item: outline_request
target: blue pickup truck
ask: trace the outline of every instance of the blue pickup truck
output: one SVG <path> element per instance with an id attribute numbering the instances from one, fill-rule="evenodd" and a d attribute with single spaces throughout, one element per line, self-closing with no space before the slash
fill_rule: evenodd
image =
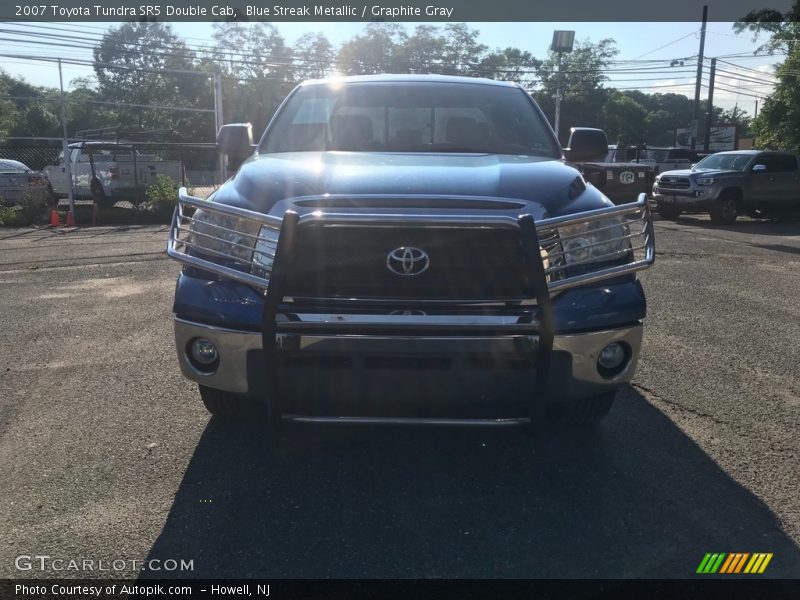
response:
<path id="1" fill-rule="evenodd" d="M 183 264 L 174 300 L 176 348 L 183 375 L 199 384 L 199 395 L 211 413 L 223 417 L 265 418 L 277 426 L 284 421 L 501 425 L 597 422 L 609 412 L 617 389 L 631 380 L 639 357 L 646 303 L 636 272 L 654 263 L 653 225 L 644 194 L 617 207 L 567 162 L 546 118 L 530 96 L 516 84 L 479 79 L 423 75 L 382 75 L 311 81 L 299 85 L 282 104 L 255 146 L 249 124 L 225 125 L 218 134 L 218 148 L 229 157 L 248 156 L 234 176 L 206 200 L 181 191 L 168 242 L 168 254 Z"/>

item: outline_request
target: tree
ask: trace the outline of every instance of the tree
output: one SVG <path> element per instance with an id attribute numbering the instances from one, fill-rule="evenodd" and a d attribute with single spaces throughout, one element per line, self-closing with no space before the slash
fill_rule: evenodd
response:
<path id="1" fill-rule="evenodd" d="M 433 73 L 439 71 L 439 67 L 445 52 L 446 40 L 437 26 L 421 25 L 415 28 L 413 35 L 407 38 L 401 49 L 403 60 L 409 72 L 416 73 Z"/>
<path id="2" fill-rule="evenodd" d="M 562 67 L 560 75 L 557 68 L 558 60 L 556 53 L 550 51 L 546 60 L 537 69 L 540 83 L 535 95 L 538 102 L 547 115 L 555 115 L 555 96 L 560 76 L 562 93 L 561 121 L 565 126 L 560 133 L 562 143 L 566 142 L 570 126 L 603 127 L 603 116 L 602 108 L 606 101 L 608 91 L 601 85 L 608 79 L 605 71 L 618 52 L 613 39 L 604 39 L 596 43 L 585 41 L 576 43 L 574 50 L 562 56 Z"/>
<path id="3" fill-rule="evenodd" d="M 645 140 L 646 125 L 648 113 L 644 106 L 634 100 L 629 96 L 613 91 L 609 96 L 603 108 L 606 133 L 611 143 L 630 145 L 642 144 Z"/>
<path id="4" fill-rule="evenodd" d="M 403 52 L 399 51 L 405 43 L 408 36 L 403 27 L 396 23 L 368 23 L 363 33 L 344 43 L 339 51 L 337 59 L 337 70 L 344 74 L 363 74 L 396 73 L 408 72 L 408 68 L 403 59 Z"/>
<path id="5" fill-rule="evenodd" d="M 183 121 L 195 120 L 176 111 L 159 110 L 138 107 L 124 108 L 125 104 L 172 106 L 195 106 L 203 86 L 207 86 L 207 82 L 192 74 L 168 71 L 192 71 L 195 65 L 195 55 L 173 31 L 168 24 L 147 21 L 126 23 L 105 33 L 102 40 L 94 50 L 94 58 L 97 63 L 94 68 L 99 91 L 106 101 L 119 103 L 120 107 L 118 111 L 121 126 L 151 129 L 171 129 L 180 127 Z"/>
<path id="6" fill-rule="evenodd" d="M 213 24 L 215 45 L 212 55 L 213 68 L 223 75 L 223 101 L 225 122 L 253 122 L 257 135 L 295 84 L 296 68 L 291 51 L 275 26 L 269 23 L 246 23 L 231 21 Z"/>
<path id="7" fill-rule="evenodd" d="M 335 56 L 334 47 L 324 34 L 307 32 L 296 41 L 294 52 L 294 59 L 297 64 L 295 70 L 301 79 L 318 79 L 326 77 L 330 72 Z"/>
<path id="8" fill-rule="evenodd" d="M 752 122 L 752 130 L 756 137 L 756 145 L 760 148 L 782 149 L 800 152 L 800 66 L 800 0 L 795 0 L 791 9 L 786 14 L 769 9 L 751 12 L 733 26 L 737 32 L 748 30 L 757 35 L 765 32 L 770 34 L 770 40 L 759 49 L 774 52 L 781 50 L 786 51 L 787 59 L 776 68 L 776 75 L 778 82 L 772 94 L 765 102 L 759 114 Z"/>
<path id="9" fill-rule="evenodd" d="M 444 29 L 445 43 L 440 72 L 444 74 L 463 75 L 474 73 L 488 47 L 478 42 L 479 33 L 478 29 L 471 29 L 466 23 L 448 23 Z"/>
<path id="10" fill-rule="evenodd" d="M 478 66 L 478 73 L 482 76 L 504 81 L 514 81 L 527 88 L 533 87 L 536 80 L 536 70 L 541 67 L 542 61 L 534 58 L 531 53 L 511 46 L 504 49 L 498 49 L 484 56 Z"/>

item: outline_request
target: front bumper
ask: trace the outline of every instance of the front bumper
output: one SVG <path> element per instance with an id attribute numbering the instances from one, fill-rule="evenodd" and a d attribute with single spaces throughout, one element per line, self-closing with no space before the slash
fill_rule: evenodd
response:
<path id="1" fill-rule="evenodd" d="M 657 207 L 671 207 L 678 208 L 686 212 L 707 212 L 712 205 L 716 197 L 716 192 L 713 188 L 693 189 L 695 188 L 673 190 L 655 187 L 653 197 Z"/>
<path id="2" fill-rule="evenodd" d="M 395 336 L 293 334 L 277 335 L 278 350 L 292 360 L 280 374 L 286 392 L 309 395 L 308 383 L 319 386 L 324 394 L 338 386 L 323 382 L 329 377 L 355 385 L 357 379 L 379 396 L 401 391 L 402 383 L 413 381 L 415 390 L 426 377 L 432 377 L 459 398 L 468 399 L 471 395 L 502 394 L 504 390 L 529 384 L 528 394 L 533 394 L 532 371 L 518 367 L 538 341 L 536 336 L 522 335 L 472 336 L 468 335 L 399 337 Z M 587 332 L 556 334 L 553 341 L 553 358 L 548 403 L 569 401 L 592 396 L 613 390 L 632 380 L 641 348 L 642 324 L 636 323 L 622 327 Z M 262 332 L 235 330 L 176 318 L 174 323 L 177 353 L 182 372 L 190 380 L 219 390 L 261 398 L 265 397 L 269 383 L 264 378 Z M 602 376 L 597 367 L 597 360 L 602 348 L 613 342 L 621 342 L 630 352 L 625 369 L 611 377 Z M 193 365 L 187 354 L 190 343 L 194 338 L 206 338 L 219 350 L 219 363 L 212 373 L 203 372 Z"/>

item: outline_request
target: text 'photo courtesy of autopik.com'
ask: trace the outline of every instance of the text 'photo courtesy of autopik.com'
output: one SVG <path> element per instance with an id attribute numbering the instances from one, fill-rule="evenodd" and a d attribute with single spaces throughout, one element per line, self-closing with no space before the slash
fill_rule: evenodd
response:
<path id="1" fill-rule="evenodd" d="M 780 600 L 800 598 L 800 6 L 800 0 L 615 1 L 295 0 L 11 0 L 0 8 L 0 600 L 172 598 L 460 598 Z"/>

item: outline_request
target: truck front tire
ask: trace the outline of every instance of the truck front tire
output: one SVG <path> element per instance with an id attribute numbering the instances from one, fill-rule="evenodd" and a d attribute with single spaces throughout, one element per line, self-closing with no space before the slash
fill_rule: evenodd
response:
<path id="1" fill-rule="evenodd" d="M 729 225 L 736 221 L 738 214 L 738 208 L 737 204 L 738 198 L 736 193 L 727 191 L 722 194 L 709 211 L 711 222 L 715 224 Z"/>
<path id="2" fill-rule="evenodd" d="M 681 213 L 681 210 L 674 207 L 662 206 L 657 209 L 659 215 L 663 218 L 669 220 L 677 220 Z"/>
<path id="3" fill-rule="evenodd" d="M 553 411 L 549 411 L 548 417 L 552 422 L 569 427 L 585 427 L 595 425 L 604 419 L 609 413 L 615 398 L 616 392 L 612 391 L 600 395 L 573 401 L 555 406 Z"/>
<path id="4" fill-rule="evenodd" d="M 266 417 L 266 410 L 254 400 L 245 395 L 229 393 L 205 386 L 199 385 L 199 390 L 202 401 L 209 413 L 224 420 L 237 421 L 260 421 Z"/>

